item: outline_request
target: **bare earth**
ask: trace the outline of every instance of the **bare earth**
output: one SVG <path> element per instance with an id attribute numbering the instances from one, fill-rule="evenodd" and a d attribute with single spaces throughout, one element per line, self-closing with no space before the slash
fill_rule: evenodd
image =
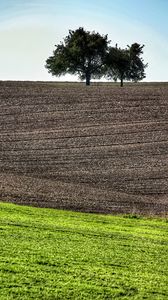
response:
<path id="1" fill-rule="evenodd" d="M 89 212 L 118 213 L 136 213 L 156 215 L 168 215 L 168 84 L 134 84 L 121 88 L 105 84 L 86 87 L 81 84 L 74 84 L 10 82 L 0 82 L 0 200 L 35 206 L 61 208 Z"/>

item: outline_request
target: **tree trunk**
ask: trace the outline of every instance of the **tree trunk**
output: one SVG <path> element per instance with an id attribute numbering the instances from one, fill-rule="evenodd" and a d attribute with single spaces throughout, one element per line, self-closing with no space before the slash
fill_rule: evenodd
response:
<path id="1" fill-rule="evenodd" d="M 90 73 L 87 73 L 86 76 L 86 86 L 89 86 L 90 84 L 91 77 Z"/>
<path id="2" fill-rule="evenodd" d="M 123 87 L 123 77 L 121 77 L 120 87 Z"/>

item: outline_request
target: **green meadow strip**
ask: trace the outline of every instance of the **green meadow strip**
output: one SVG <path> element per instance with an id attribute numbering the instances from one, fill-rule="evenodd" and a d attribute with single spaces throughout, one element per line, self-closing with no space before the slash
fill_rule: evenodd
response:
<path id="1" fill-rule="evenodd" d="M 168 220 L 163 218 L 146 218 L 133 215 L 121 215 L 116 216 L 80 213 L 50 209 L 44 209 L 0 203 L 0 300 L 23 299 L 120 299 L 168 299 Z"/>

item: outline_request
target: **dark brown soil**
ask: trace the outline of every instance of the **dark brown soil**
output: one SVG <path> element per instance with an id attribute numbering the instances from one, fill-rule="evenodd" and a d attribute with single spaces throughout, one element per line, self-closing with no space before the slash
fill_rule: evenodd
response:
<path id="1" fill-rule="evenodd" d="M 105 85 L 85 87 L 81 84 L 74 84 L 10 82 L 0 82 L 0 200 L 43 207 L 50 207 L 90 212 L 115 213 L 138 213 L 156 215 L 167 215 L 168 211 L 168 85 L 138 85 L 134 84 L 121 88 L 115 86 Z"/>

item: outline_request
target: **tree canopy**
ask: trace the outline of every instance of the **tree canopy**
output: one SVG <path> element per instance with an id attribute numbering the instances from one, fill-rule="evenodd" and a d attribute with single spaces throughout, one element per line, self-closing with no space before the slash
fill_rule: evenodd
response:
<path id="1" fill-rule="evenodd" d="M 128 50 L 126 49 L 122 49 L 117 47 L 117 44 L 116 47 L 110 47 L 106 57 L 106 63 L 107 77 L 109 78 L 113 78 L 116 82 L 118 78 L 121 82 L 121 86 L 123 86 L 123 80 L 128 78 L 129 63 L 129 59 Z"/>
<path id="2" fill-rule="evenodd" d="M 116 81 L 119 79 L 122 87 L 124 80 L 136 82 L 145 78 L 145 68 L 147 67 L 142 58 L 144 45 L 142 45 L 135 43 L 123 49 L 117 46 L 113 47 L 109 46 L 107 35 L 100 35 L 99 33 L 86 31 L 80 26 L 76 31 L 69 30 L 69 33 L 60 44 L 56 45 L 52 55 L 46 61 L 46 67 L 52 75 L 59 76 L 66 74 L 66 73 L 78 75 L 80 79 L 86 81 L 86 85 L 90 85 L 91 78 L 98 79 L 103 76 Z"/>
<path id="3" fill-rule="evenodd" d="M 135 43 L 130 46 L 128 46 L 128 51 L 130 59 L 129 78 L 127 78 L 136 82 L 141 80 L 145 78 L 146 77 L 145 72 L 145 70 L 148 65 L 149 64 L 144 64 L 144 61 L 141 56 L 143 53 L 143 51 L 144 45 L 141 46 L 140 44 L 136 43 Z"/>
<path id="4" fill-rule="evenodd" d="M 66 73 L 77 74 L 81 80 L 86 80 L 86 85 L 90 85 L 91 78 L 100 78 L 103 74 L 103 69 L 105 56 L 107 51 L 108 47 L 107 35 L 101 36 L 99 33 L 86 31 L 81 27 L 74 31 L 70 30 L 69 35 L 65 37 L 64 42 L 63 42 L 56 46 L 53 56 L 49 57 L 46 62 L 46 68 L 54 75 L 58 76 L 63 75 Z"/>
<path id="5" fill-rule="evenodd" d="M 139 81 L 145 78 L 145 69 L 147 66 L 147 64 L 144 64 L 142 57 L 141 59 L 141 54 L 143 54 L 142 50 L 144 46 L 137 43 L 135 43 L 130 46 L 128 46 L 124 49 L 118 48 L 118 46 L 114 47 L 109 47 L 106 57 L 106 75 L 108 78 L 112 78 L 116 81 L 118 78 L 120 81 L 120 85 L 123 86 L 123 81 L 126 80 L 128 81 L 131 80 L 135 82 Z"/>

